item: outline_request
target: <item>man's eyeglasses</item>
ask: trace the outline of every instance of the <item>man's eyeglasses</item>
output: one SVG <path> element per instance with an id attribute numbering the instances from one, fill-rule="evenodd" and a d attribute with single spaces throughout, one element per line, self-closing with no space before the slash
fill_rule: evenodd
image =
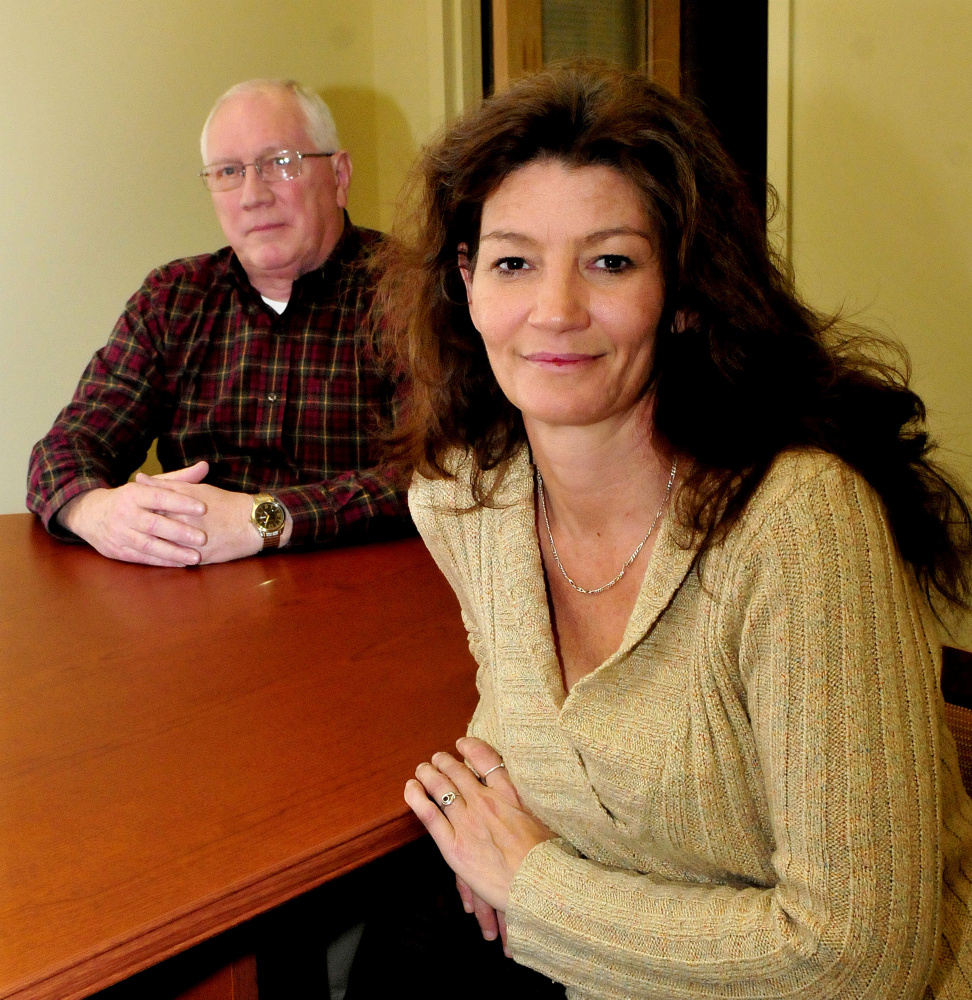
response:
<path id="1" fill-rule="evenodd" d="M 268 184 L 293 180 L 301 175 L 301 162 L 304 158 L 329 157 L 336 155 L 332 152 L 303 153 L 298 151 L 283 150 L 261 157 L 252 163 L 232 162 L 216 163 L 206 167 L 199 173 L 208 189 L 214 192 L 222 192 L 236 189 L 243 184 L 247 168 L 253 166 L 263 181 Z"/>

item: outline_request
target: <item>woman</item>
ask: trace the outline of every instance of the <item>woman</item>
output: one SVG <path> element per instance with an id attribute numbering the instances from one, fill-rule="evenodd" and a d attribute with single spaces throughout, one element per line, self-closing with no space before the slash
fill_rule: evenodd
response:
<path id="1" fill-rule="evenodd" d="M 418 767 L 404 794 L 457 876 L 464 905 L 516 960 L 566 984 L 571 997 L 967 997 L 972 976 L 972 808 L 962 786 L 938 688 L 940 641 L 931 599 L 968 605 L 969 511 L 929 460 L 921 403 L 887 361 L 867 357 L 867 342 L 803 306 L 767 243 L 761 216 L 710 130 L 691 108 L 639 77 L 581 64 L 526 80 L 453 125 L 423 159 L 424 199 L 414 240 L 394 248 L 382 300 L 398 358 L 410 368 L 411 385 L 393 441 L 399 460 L 416 471 L 409 502 L 420 533 L 459 597 L 478 669 L 479 704 L 457 757 L 442 752 Z"/>

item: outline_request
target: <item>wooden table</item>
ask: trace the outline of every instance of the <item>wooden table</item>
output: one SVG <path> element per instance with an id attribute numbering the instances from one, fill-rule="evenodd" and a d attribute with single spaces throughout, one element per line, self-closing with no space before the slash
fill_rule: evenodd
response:
<path id="1" fill-rule="evenodd" d="M 415 765 L 460 736 L 475 705 L 474 670 L 454 597 L 418 539 L 323 552 L 278 554 L 192 570 L 153 569 L 109 561 L 86 547 L 53 542 L 30 515 L 4 515 L 0 525 L 0 997 L 69 999 L 88 995 L 417 837 L 421 831 L 401 796 Z"/>

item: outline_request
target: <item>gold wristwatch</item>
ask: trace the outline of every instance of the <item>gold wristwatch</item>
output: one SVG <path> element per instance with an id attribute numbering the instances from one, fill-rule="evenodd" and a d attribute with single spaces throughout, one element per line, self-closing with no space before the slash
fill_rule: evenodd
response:
<path id="1" fill-rule="evenodd" d="M 263 539 L 263 549 L 278 547 L 286 522 L 286 512 L 282 504 L 269 493 L 260 493 L 252 496 L 253 504 L 250 520 Z"/>

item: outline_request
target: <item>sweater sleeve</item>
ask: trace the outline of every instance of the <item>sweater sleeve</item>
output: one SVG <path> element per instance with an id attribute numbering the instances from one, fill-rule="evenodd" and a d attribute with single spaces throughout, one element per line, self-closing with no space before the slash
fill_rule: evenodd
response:
<path id="1" fill-rule="evenodd" d="M 457 596 L 468 637 L 469 649 L 478 667 L 476 680 L 479 700 L 466 735 L 478 737 L 504 755 L 495 714 L 494 681 L 490 636 L 484 633 L 483 623 L 493 621 L 485 606 L 491 602 L 491 591 L 487 588 L 472 585 L 469 575 L 472 566 L 481 564 L 484 550 L 480 543 L 480 519 L 475 516 L 454 513 L 458 509 L 469 506 L 469 495 L 463 496 L 459 482 L 447 480 L 430 481 L 416 474 L 409 491 L 408 502 L 413 521 L 431 555 Z"/>
<path id="2" fill-rule="evenodd" d="M 514 878 L 507 914 L 510 946 L 516 959 L 568 984 L 571 997 L 799 997 L 803 1000 L 924 997 L 939 938 L 942 883 L 941 816 L 935 650 L 922 598 L 896 551 L 880 502 L 859 477 L 831 461 L 822 470 L 745 521 L 723 549 L 708 559 L 703 582 L 713 609 L 691 638 L 701 669 L 733 674 L 752 727 L 756 774 L 761 775 L 771 835 L 769 884 L 698 884 L 608 867 L 585 858 L 557 840 L 532 849 Z"/>

